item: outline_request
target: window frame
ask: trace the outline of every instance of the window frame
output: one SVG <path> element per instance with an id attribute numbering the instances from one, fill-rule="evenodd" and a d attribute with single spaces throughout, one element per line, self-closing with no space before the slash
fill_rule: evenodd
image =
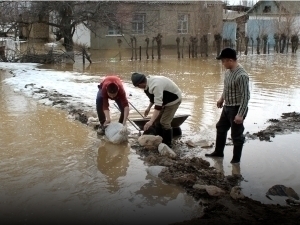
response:
<path id="1" fill-rule="evenodd" d="M 106 36 L 123 36 L 122 29 L 121 25 L 108 25 L 107 34 Z M 110 33 L 111 32 L 113 33 Z"/>
<path id="2" fill-rule="evenodd" d="M 271 12 L 271 8 L 273 8 L 269 5 L 265 5 L 263 11 L 265 13 L 270 13 Z"/>
<path id="3" fill-rule="evenodd" d="M 131 21 L 132 27 L 132 34 L 142 35 L 145 34 L 145 29 L 146 17 L 146 13 L 135 13 L 132 18 L 132 23 Z M 141 16 L 141 19 L 135 17 L 138 17 Z M 141 30 L 140 28 L 141 25 Z"/>
<path id="4" fill-rule="evenodd" d="M 189 14 L 187 13 L 179 13 L 177 17 L 178 18 L 177 21 L 177 33 L 180 34 L 188 34 L 189 30 Z M 183 19 L 179 18 L 183 16 Z"/>

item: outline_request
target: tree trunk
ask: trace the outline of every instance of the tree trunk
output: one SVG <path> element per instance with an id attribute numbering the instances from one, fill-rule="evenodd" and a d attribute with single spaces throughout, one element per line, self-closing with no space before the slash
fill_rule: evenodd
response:
<path id="1" fill-rule="evenodd" d="M 248 53 L 248 47 L 249 41 L 249 37 L 245 37 L 245 50 L 244 54 L 247 55 Z"/>
<path id="2" fill-rule="evenodd" d="M 156 38 L 157 46 L 158 59 L 161 59 L 161 55 L 162 41 L 162 35 L 159 33 Z"/>
<path id="3" fill-rule="evenodd" d="M 133 42 L 133 38 L 131 36 L 130 41 L 131 39 L 131 45 L 132 53 L 131 60 L 133 60 L 134 49 Z"/>
<path id="4" fill-rule="evenodd" d="M 153 37 L 152 42 L 152 59 L 154 59 L 154 45 L 155 37 Z"/>
<path id="5" fill-rule="evenodd" d="M 215 34 L 214 37 L 216 44 L 217 56 L 220 54 L 221 50 L 221 46 L 222 38 L 221 34 L 217 33 L 219 34 Z"/>
<path id="6" fill-rule="evenodd" d="M 178 59 L 180 59 L 180 39 L 178 36 L 176 39 L 177 47 L 177 51 Z"/>
<path id="7" fill-rule="evenodd" d="M 149 46 L 149 38 L 148 37 L 145 39 L 146 43 L 146 54 L 148 60 L 149 58 L 148 50 Z"/>
<path id="8" fill-rule="evenodd" d="M 137 42 L 136 37 L 133 37 L 134 41 L 135 57 L 135 60 L 137 60 Z"/>
<path id="9" fill-rule="evenodd" d="M 260 39 L 258 36 L 256 40 L 257 40 L 257 54 L 260 54 Z"/>
<path id="10" fill-rule="evenodd" d="M 182 51 L 182 59 L 183 57 L 184 45 L 185 41 L 185 37 L 183 37 Z"/>

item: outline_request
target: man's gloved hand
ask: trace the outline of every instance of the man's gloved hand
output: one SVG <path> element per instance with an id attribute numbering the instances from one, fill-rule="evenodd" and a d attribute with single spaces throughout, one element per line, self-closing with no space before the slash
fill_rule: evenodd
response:
<path id="1" fill-rule="evenodd" d="M 127 127 L 127 125 L 124 125 L 121 131 L 119 132 L 123 135 L 126 135 L 130 133 Z"/>

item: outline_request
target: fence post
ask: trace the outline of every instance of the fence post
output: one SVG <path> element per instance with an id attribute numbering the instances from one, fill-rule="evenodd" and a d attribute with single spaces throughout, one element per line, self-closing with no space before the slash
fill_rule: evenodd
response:
<path id="1" fill-rule="evenodd" d="M 139 58 L 141 62 L 141 45 L 139 48 Z"/>

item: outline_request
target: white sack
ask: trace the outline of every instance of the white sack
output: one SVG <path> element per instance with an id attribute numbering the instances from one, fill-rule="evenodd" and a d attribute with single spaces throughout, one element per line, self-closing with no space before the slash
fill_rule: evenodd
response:
<path id="1" fill-rule="evenodd" d="M 125 133 L 121 132 L 123 129 L 123 125 L 121 123 L 117 122 L 112 122 L 106 127 L 105 132 L 105 136 L 107 137 L 108 141 L 113 143 L 115 144 L 119 144 L 128 141 L 128 133 Z"/>

